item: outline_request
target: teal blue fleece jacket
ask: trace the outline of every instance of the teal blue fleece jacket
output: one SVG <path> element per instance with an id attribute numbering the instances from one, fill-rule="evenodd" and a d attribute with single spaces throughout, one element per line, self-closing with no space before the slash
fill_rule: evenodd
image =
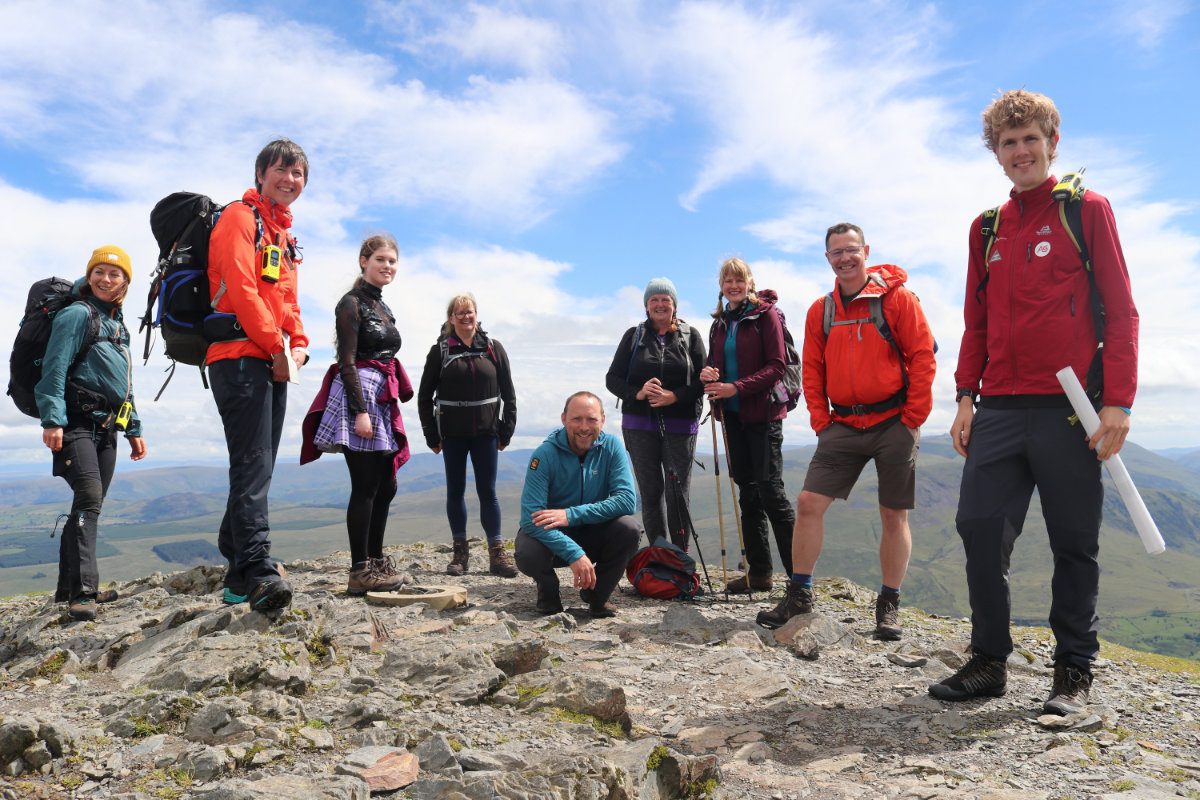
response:
<path id="1" fill-rule="evenodd" d="M 569 527 L 606 522 L 636 512 L 636 498 L 632 473 L 627 453 L 619 439 L 602 432 L 582 460 L 570 449 L 564 428 L 559 428 L 548 436 L 533 452 L 528 465 L 521 501 L 520 529 L 543 544 L 556 556 L 570 565 L 584 554 L 582 548 L 561 529 L 543 529 L 533 524 L 531 517 L 534 512 L 546 509 L 566 509 Z"/>
<path id="2" fill-rule="evenodd" d="M 54 319 L 42 367 L 42 377 L 33 389 L 43 428 L 67 427 L 66 386 L 68 378 L 85 389 L 105 396 L 112 409 L 92 411 L 93 423 L 104 424 L 127 399 L 133 405 L 132 360 L 129 348 L 130 336 L 124 325 L 121 309 L 90 295 L 58 311 Z M 72 374 L 68 375 L 71 365 L 84 342 L 89 324 L 89 310 L 84 304 L 88 304 L 101 321 L 98 338 Z M 141 437 L 142 426 L 135 407 L 125 433 L 126 437 Z M 72 295 L 78 298 L 86 278 L 81 278 L 74 284 Z"/>

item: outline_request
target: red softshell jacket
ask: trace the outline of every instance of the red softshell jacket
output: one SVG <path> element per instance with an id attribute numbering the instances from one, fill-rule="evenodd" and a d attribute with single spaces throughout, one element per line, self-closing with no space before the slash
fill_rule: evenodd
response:
<path id="1" fill-rule="evenodd" d="M 970 234 L 970 258 L 964 306 L 965 327 L 955 377 L 957 388 L 976 390 L 986 396 L 1063 394 L 1055 373 L 1069 365 L 1083 384 L 1096 347 L 1088 278 L 1079 253 L 1062 224 L 1058 204 L 1050 195 L 1057 179 L 1052 175 L 1042 185 L 1022 193 L 1014 190 L 1000 212 L 996 238 L 986 271 L 979 217 L 973 222 Z M 1106 313 L 1103 355 L 1104 377 L 1103 405 L 1130 408 L 1133 402 L 1137 380 L 1138 313 L 1132 298 L 1130 281 L 1110 204 L 1104 197 L 1088 190 L 1082 200 L 1083 232 Z M 990 275 L 984 290 L 976 292 L 985 275 Z"/>

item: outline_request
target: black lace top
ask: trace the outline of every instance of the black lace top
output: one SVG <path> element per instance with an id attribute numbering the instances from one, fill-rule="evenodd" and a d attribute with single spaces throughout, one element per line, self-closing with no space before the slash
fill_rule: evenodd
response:
<path id="1" fill-rule="evenodd" d="M 356 414 L 366 410 L 355 362 L 361 360 L 387 361 L 393 358 L 401 347 L 401 338 L 392 312 L 383 300 L 380 288 L 364 282 L 343 296 L 335 310 L 337 359 L 349 409 Z"/>

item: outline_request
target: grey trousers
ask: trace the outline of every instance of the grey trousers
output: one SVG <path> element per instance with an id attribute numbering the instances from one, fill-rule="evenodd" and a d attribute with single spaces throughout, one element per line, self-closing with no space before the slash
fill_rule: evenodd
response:
<path id="1" fill-rule="evenodd" d="M 635 474 L 641 503 L 643 524 L 648 541 L 652 542 L 661 537 L 666 538 L 684 550 L 688 550 L 688 532 L 685 525 L 690 499 L 690 479 L 697 437 L 693 435 L 667 434 L 636 430 L 622 430 L 624 441 Z"/>

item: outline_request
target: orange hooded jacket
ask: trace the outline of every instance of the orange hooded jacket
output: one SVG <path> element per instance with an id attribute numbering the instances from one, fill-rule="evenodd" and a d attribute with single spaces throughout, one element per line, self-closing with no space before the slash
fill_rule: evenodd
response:
<path id="1" fill-rule="evenodd" d="M 208 273 L 211 297 L 217 298 L 215 312 L 234 314 L 247 339 L 212 343 L 207 351 L 206 364 L 248 356 L 269 361 L 273 355 L 291 347 L 307 347 L 308 339 L 304 332 L 298 304 L 297 263 L 290 254 L 294 241 L 288 233 L 292 220 L 290 211 L 269 201 L 254 189 L 248 189 L 240 202 L 231 203 L 224 209 L 210 237 Z M 262 222 L 264 241 L 278 244 L 284 251 L 279 280 L 273 283 L 260 279 L 261 242 L 255 240 L 257 230 L 256 209 Z"/>
<path id="2" fill-rule="evenodd" d="M 834 321 L 854 321 L 858 324 L 834 325 L 827 338 L 823 329 L 824 297 L 819 298 L 810 308 L 806 317 L 802 377 L 803 391 L 814 431 L 819 432 L 835 421 L 859 429 L 867 429 L 897 414 L 909 428 L 920 428 L 932 410 L 932 384 L 935 373 L 934 339 L 918 299 L 903 286 L 907 278 L 906 270 L 894 265 L 868 267 L 868 275 L 877 275 L 882 281 L 871 280 L 847 308 L 835 282 L 833 294 L 835 309 Z M 840 415 L 831 409 L 830 401 L 841 406 L 870 405 L 888 400 L 902 388 L 903 382 L 898 354 L 869 319 L 869 301 L 870 296 L 883 296 L 883 313 L 904 356 L 909 382 L 906 400 L 898 408 L 858 415 Z"/>

